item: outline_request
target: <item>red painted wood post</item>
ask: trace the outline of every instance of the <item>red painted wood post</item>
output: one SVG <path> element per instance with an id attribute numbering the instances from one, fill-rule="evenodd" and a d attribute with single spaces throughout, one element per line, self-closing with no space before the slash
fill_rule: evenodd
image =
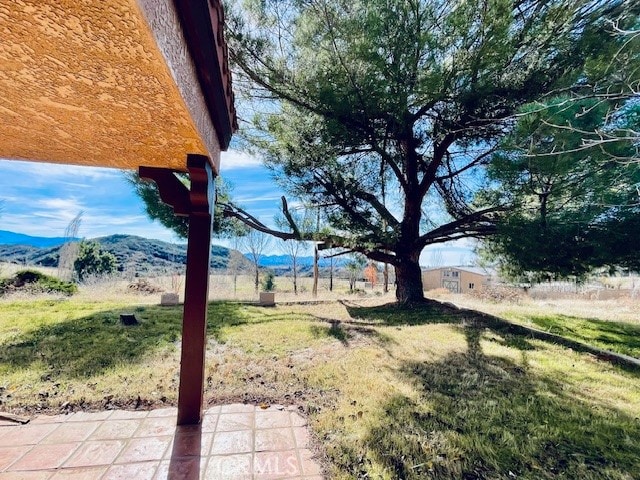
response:
<path id="1" fill-rule="evenodd" d="M 209 274 L 212 222 L 213 218 L 214 196 L 213 172 L 208 157 L 200 155 L 188 155 L 188 167 L 191 181 L 189 222 L 186 275 L 182 335 L 182 342 L 178 404 L 178 425 L 198 424 L 201 420 L 203 402 L 204 384 L 206 339 Z"/>
<path id="2" fill-rule="evenodd" d="M 189 190 L 177 179 L 172 170 L 154 167 L 139 167 L 140 177 L 153 180 L 157 185 L 162 201 L 172 206 L 176 215 L 189 216 L 189 223 L 184 307 L 183 314 L 180 378 L 178 401 L 178 425 L 198 424 L 201 420 L 203 401 L 209 274 L 211 239 L 214 203 L 214 174 L 209 157 L 202 155 L 187 155 L 187 166 L 190 176 L 191 186 Z"/>

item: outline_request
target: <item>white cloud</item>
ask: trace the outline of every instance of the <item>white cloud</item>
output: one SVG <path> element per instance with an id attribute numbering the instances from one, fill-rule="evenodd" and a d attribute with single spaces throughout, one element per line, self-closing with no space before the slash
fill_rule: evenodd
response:
<path id="1" fill-rule="evenodd" d="M 58 212 L 63 213 L 71 211 L 75 211 L 76 213 L 84 208 L 76 199 L 72 198 L 44 198 L 37 201 L 34 208 L 42 208 L 46 210 L 54 210 Z"/>
<path id="2" fill-rule="evenodd" d="M 237 204 L 253 203 L 258 202 L 279 202 L 281 197 L 276 195 L 264 195 L 262 196 L 240 197 L 234 199 Z M 276 204 L 276 207 L 280 204 Z"/>
<path id="3" fill-rule="evenodd" d="M 139 215 L 120 215 L 94 214 L 87 212 L 83 217 L 78 236 L 86 238 L 93 238 L 118 234 L 126 234 L 133 235 L 170 242 L 184 242 L 184 240 L 179 240 L 172 231 L 155 222 L 150 221 L 147 217 Z M 52 212 L 41 211 L 33 214 L 11 214 L 3 215 L 0 219 L 0 229 L 12 231 L 34 236 L 57 237 L 63 236 L 65 230 L 72 217 L 67 219 Z"/>
<path id="4" fill-rule="evenodd" d="M 69 222 L 59 217 L 41 212 L 37 214 L 26 215 L 24 214 L 16 214 L 4 213 L 0 220 L 0 229 L 36 236 L 58 237 L 63 236 L 65 230 Z"/>
<path id="5" fill-rule="evenodd" d="M 420 265 L 433 267 L 435 262 L 440 264 L 437 266 L 457 266 L 471 262 L 476 258 L 474 251 L 477 241 L 473 239 L 461 239 L 458 240 L 437 244 L 427 246 L 423 251 L 420 257 Z"/>
<path id="6" fill-rule="evenodd" d="M 19 176 L 24 176 L 31 179 L 38 178 L 54 178 L 58 180 L 65 178 L 81 183 L 82 179 L 110 179 L 122 175 L 121 170 L 97 167 L 92 167 L 50 163 L 9 160 L 0 158 L 2 171 L 8 173 L 14 173 Z"/>
<path id="7" fill-rule="evenodd" d="M 106 223 L 103 224 L 93 223 L 93 217 L 90 224 L 88 221 L 83 236 L 87 238 L 93 238 L 119 234 L 134 235 L 150 239 L 155 239 L 173 243 L 184 243 L 184 240 L 177 237 L 174 232 L 164 227 L 158 223 L 152 222 L 145 218 L 138 221 L 124 224 L 124 222 L 116 226 L 112 224 Z M 133 218 L 128 219 L 133 221 Z"/>
<path id="8" fill-rule="evenodd" d="M 262 162 L 260 158 L 241 151 L 231 149 L 221 153 L 221 171 L 224 175 L 224 170 L 230 170 L 252 168 L 262 166 Z"/>

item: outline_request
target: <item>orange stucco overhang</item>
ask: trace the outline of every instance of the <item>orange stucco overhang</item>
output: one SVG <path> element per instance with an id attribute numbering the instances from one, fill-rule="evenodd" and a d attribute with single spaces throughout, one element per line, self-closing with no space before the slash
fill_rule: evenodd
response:
<path id="1" fill-rule="evenodd" d="M 177 424 L 195 424 L 200 422 L 203 400 L 209 266 L 213 203 L 213 177 L 219 170 L 220 150 L 226 149 L 236 125 L 232 93 L 222 30 L 223 18 L 220 0 L 14 0 L 0 3 L 0 157 L 4 158 L 139 170 L 140 175 L 155 180 L 163 200 L 167 199 L 176 212 L 188 216 L 189 223 Z M 190 188 L 185 187 L 173 174 L 173 170 L 190 171 Z"/>
<path id="2" fill-rule="evenodd" d="M 207 155 L 217 172 L 220 150 L 226 149 L 236 122 L 222 32 L 222 11 L 218 0 L 14 0 L 0 3 L 0 158 L 134 169 L 142 165 L 185 171 L 187 154 Z"/>

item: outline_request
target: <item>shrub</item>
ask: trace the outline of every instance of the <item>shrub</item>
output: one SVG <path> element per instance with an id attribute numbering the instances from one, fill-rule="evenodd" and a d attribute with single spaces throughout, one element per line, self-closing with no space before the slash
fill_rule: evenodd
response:
<path id="1" fill-rule="evenodd" d="M 483 289 L 478 290 L 474 290 L 469 293 L 470 296 L 483 300 L 498 303 L 505 302 L 516 303 L 520 302 L 525 296 L 524 291 L 515 287 L 511 287 L 503 285 L 494 285 L 492 286 L 488 286 Z"/>
<path id="2" fill-rule="evenodd" d="M 276 286 L 275 284 L 273 272 L 267 272 L 263 278 L 262 279 L 261 284 L 263 291 L 268 292 L 274 291 Z"/>
<path id="3" fill-rule="evenodd" d="M 71 295 L 77 292 L 77 287 L 74 283 L 62 281 L 54 277 L 47 275 L 35 270 L 23 270 L 17 272 L 13 277 L 0 281 L 0 294 L 4 294 L 16 290 L 28 290 L 35 293 L 46 292 L 61 293 L 67 295 Z"/>
<path id="4" fill-rule="evenodd" d="M 98 243 L 90 241 L 83 241 L 80 243 L 78 255 L 74 263 L 74 269 L 80 281 L 90 276 L 99 276 L 111 273 L 116 271 L 117 261 L 114 255 L 101 249 Z"/>

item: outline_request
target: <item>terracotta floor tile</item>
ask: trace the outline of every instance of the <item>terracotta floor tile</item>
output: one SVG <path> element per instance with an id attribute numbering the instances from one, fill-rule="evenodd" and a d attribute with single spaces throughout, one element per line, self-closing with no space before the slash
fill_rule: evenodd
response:
<path id="1" fill-rule="evenodd" d="M 20 472 L 6 472 L 0 473 L 0 480 L 48 480 L 53 475 L 54 471 L 22 471 Z"/>
<path id="2" fill-rule="evenodd" d="M 39 445 L 35 446 L 7 469 L 7 471 L 32 470 L 40 470 L 53 469 L 60 466 L 76 451 L 80 444 L 78 443 L 67 443 L 69 444 L 47 445 Z"/>
<path id="3" fill-rule="evenodd" d="M 41 444 L 55 444 L 77 442 L 84 441 L 97 429 L 101 422 L 67 422 L 59 425 L 58 428 L 42 440 Z"/>
<path id="4" fill-rule="evenodd" d="M 205 410 L 202 425 L 176 427 L 176 409 L 169 408 L 148 412 L 143 411 L 79 412 L 68 416 L 38 417 L 27 426 L 0 426 L 0 480 L 105 479 L 194 479 L 322 480 L 322 472 L 311 451 L 303 448 L 310 442 L 305 419 L 292 408 L 258 409 L 252 405 L 234 404 Z M 23 466 L 42 470 L 20 470 Z"/>
<path id="5" fill-rule="evenodd" d="M 242 430 L 244 431 L 221 432 L 217 432 L 214 436 L 211 451 L 211 455 L 232 454 L 238 454 L 252 452 L 254 439 L 252 430 Z"/>
<path id="6" fill-rule="evenodd" d="M 290 428 L 276 428 L 278 429 L 258 430 L 255 431 L 255 451 L 278 451 L 294 449 L 296 447 L 292 431 Z"/>
<path id="7" fill-rule="evenodd" d="M 163 460 L 159 465 L 154 477 L 152 478 L 155 480 L 172 480 L 168 478 L 169 465 L 169 461 L 165 460 Z"/>
<path id="8" fill-rule="evenodd" d="M 71 458 L 65 463 L 65 467 L 81 467 L 105 465 L 111 464 L 125 446 L 125 442 L 120 440 L 107 440 L 103 441 L 90 441 L 84 442 Z"/>
<path id="9" fill-rule="evenodd" d="M 300 449 L 299 454 L 301 462 L 301 469 L 303 474 L 307 476 L 322 476 L 322 470 L 319 461 L 315 459 L 313 453 L 307 449 Z"/>
<path id="10" fill-rule="evenodd" d="M 176 429 L 176 419 L 172 417 L 158 417 L 154 418 L 146 418 L 142 420 L 140 426 L 134 434 L 134 437 L 145 437 L 156 436 L 173 435 Z"/>
<path id="11" fill-rule="evenodd" d="M 255 411 L 255 428 L 266 428 L 290 427 L 291 423 L 290 424 L 289 412 L 285 411 L 275 411 L 271 410 L 261 411 Z"/>
<path id="12" fill-rule="evenodd" d="M 220 409 L 220 413 L 253 413 L 257 408 L 253 405 L 236 403 L 236 404 L 221 405 Z"/>
<path id="13" fill-rule="evenodd" d="M 213 437 L 213 433 L 187 432 L 181 432 L 175 434 L 173 439 L 165 455 L 165 458 L 198 456 L 206 456 L 210 453 Z"/>
<path id="14" fill-rule="evenodd" d="M 123 439 L 132 437 L 134 433 L 140 426 L 142 422 L 142 419 L 116 420 L 111 419 L 106 422 L 102 422 L 100 426 L 91 434 L 90 439 L 93 440 L 119 439 Z"/>
<path id="15" fill-rule="evenodd" d="M 0 473 L 6 469 L 13 463 L 21 457 L 30 450 L 33 446 L 17 446 L 13 447 L 0 447 Z"/>
<path id="16" fill-rule="evenodd" d="M 52 423 L 50 424 L 41 424 L 33 425 L 29 424 L 25 425 L 0 427 L 0 447 L 5 446 L 35 445 L 59 426 L 59 424 Z M 11 429 L 11 433 L 9 434 L 7 429 Z"/>
<path id="17" fill-rule="evenodd" d="M 199 457 L 194 457 L 192 458 L 179 458 L 173 459 L 169 462 L 167 472 L 167 478 L 173 480 L 183 479 L 186 480 L 194 480 L 202 477 L 204 472 L 201 468 L 203 463 Z"/>
<path id="18" fill-rule="evenodd" d="M 207 408 L 204 413 L 206 414 L 204 415 L 211 414 L 216 414 L 220 412 L 221 406 L 219 405 L 208 406 Z"/>
<path id="19" fill-rule="evenodd" d="M 149 480 L 153 479 L 159 466 L 159 462 L 154 461 L 150 462 L 131 463 L 120 465 L 112 465 L 107 471 L 105 475 L 101 480 Z"/>
<path id="20" fill-rule="evenodd" d="M 263 479 L 279 479 L 293 477 L 301 475 L 301 470 L 295 449 L 290 451 L 274 452 L 259 452 L 255 453 L 253 470 L 256 478 Z"/>
<path id="21" fill-rule="evenodd" d="M 199 462 L 199 466 L 197 470 L 195 469 L 198 464 L 196 459 L 188 458 L 177 459 L 176 461 L 163 460 L 160 465 L 153 480 L 190 480 L 203 479 L 205 474 L 206 469 L 207 457 L 202 457 Z"/>
<path id="22" fill-rule="evenodd" d="M 177 425 L 175 429 L 175 433 L 182 433 L 186 434 L 195 433 L 201 432 L 202 430 L 201 424 L 196 424 L 198 425 Z"/>
<path id="23" fill-rule="evenodd" d="M 100 478 L 105 472 L 108 467 L 101 467 L 79 468 L 57 470 L 55 474 L 51 478 L 51 480 L 94 480 Z"/>
<path id="24" fill-rule="evenodd" d="M 159 417 L 172 417 L 176 418 L 177 416 L 177 408 L 173 407 L 168 407 L 170 408 L 165 408 L 152 410 L 148 412 L 148 417 L 152 418 Z"/>
<path id="25" fill-rule="evenodd" d="M 215 432 L 219 418 L 219 414 L 210 414 L 204 416 L 201 425 L 201 432 Z"/>
<path id="26" fill-rule="evenodd" d="M 67 421 L 72 422 L 96 421 L 105 420 L 110 417 L 113 411 L 109 410 L 93 412 L 86 412 L 80 411 L 69 415 Z"/>
<path id="27" fill-rule="evenodd" d="M 205 480 L 218 480 L 222 479 L 229 480 L 249 480 L 253 478 L 253 460 L 251 454 L 244 454 L 240 455 L 212 456 L 209 460 L 205 474 Z"/>
<path id="28" fill-rule="evenodd" d="M 297 448 L 308 448 L 310 439 L 309 434 L 307 429 L 303 427 L 296 427 L 292 429 L 296 443 Z"/>
<path id="29" fill-rule="evenodd" d="M 114 463 L 120 464 L 134 462 L 158 460 L 162 459 L 172 438 L 168 436 L 162 437 L 137 438 L 131 439 L 120 455 Z"/>
<path id="30" fill-rule="evenodd" d="M 109 418 L 109 420 L 118 420 L 137 419 L 146 418 L 150 412 L 146 411 L 137 411 L 119 410 L 115 410 Z"/>
<path id="31" fill-rule="evenodd" d="M 243 430 L 249 428 L 253 428 L 254 424 L 254 417 L 253 413 L 228 413 L 224 414 L 220 414 L 216 428 L 216 432 L 221 431 L 226 431 Z"/>
<path id="32" fill-rule="evenodd" d="M 291 412 L 290 417 L 291 423 L 293 427 L 305 427 L 309 424 L 308 423 L 307 419 L 297 412 Z"/>
<path id="33" fill-rule="evenodd" d="M 33 418 L 30 422 L 31 425 L 37 424 L 60 423 L 64 423 L 69 419 L 70 415 L 68 414 L 61 414 L 55 415 L 50 416 L 46 415 L 38 415 Z"/>

